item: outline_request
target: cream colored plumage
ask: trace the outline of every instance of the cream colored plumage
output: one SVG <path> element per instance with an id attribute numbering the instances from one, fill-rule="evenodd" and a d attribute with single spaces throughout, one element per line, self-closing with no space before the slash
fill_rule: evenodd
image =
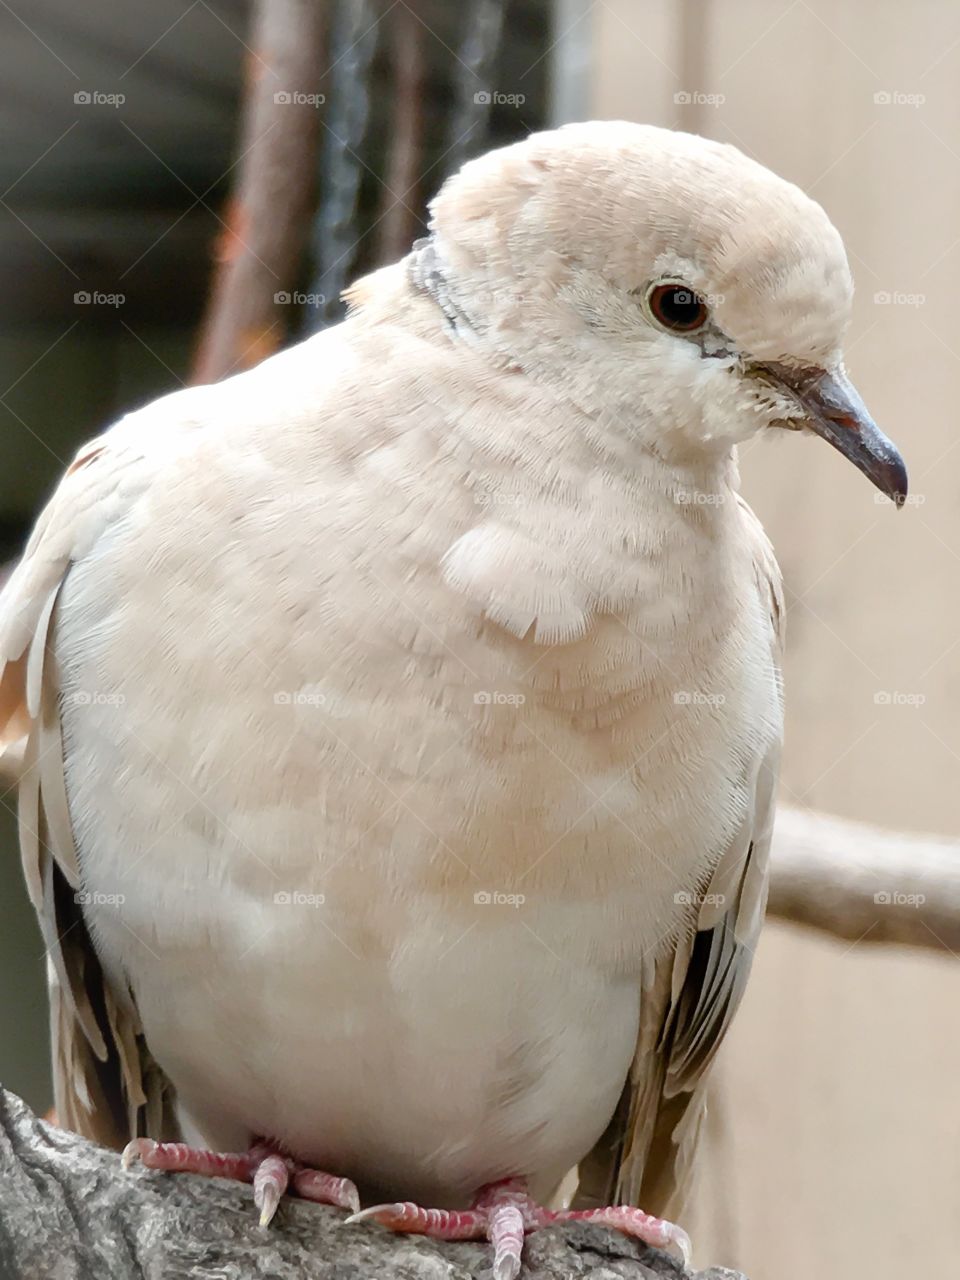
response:
<path id="1" fill-rule="evenodd" d="M 706 1071 L 741 996 L 762 916 L 781 720 L 779 575 L 762 530 L 736 492 L 735 443 L 772 426 L 811 423 L 805 378 L 813 368 L 842 378 L 839 352 L 852 290 L 841 243 L 820 207 L 731 148 L 647 127 L 600 122 L 540 135 L 469 164 L 435 200 L 431 238 L 351 290 L 348 320 L 224 384 L 178 392 L 132 415 L 81 451 L 49 505 L 0 601 L 7 739 L 30 731 L 20 799 L 26 877 L 50 946 L 58 1108 L 68 1124 L 107 1141 L 181 1131 L 232 1150 L 260 1134 L 387 1197 L 463 1204 L 479 1184 L 519 1172 L 546 1196 L 578 1160 L 586 1198 L 622 1197 L 664 1212 L 692 1157 Z M 681 280 L 705 300 L 711 322 L 694 336 L 664 330 L 650 314 L 649 284 Z"/>

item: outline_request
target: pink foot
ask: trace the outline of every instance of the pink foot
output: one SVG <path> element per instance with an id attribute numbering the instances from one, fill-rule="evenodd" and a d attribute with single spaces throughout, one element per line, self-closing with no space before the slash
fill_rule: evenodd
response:
<path id="1" fill-rule="evenodd" d="M 137 1160 L 147 1168 L 164 1171 L 196 1173 L 203 1176 L 222 1177 L 252 1183 L 255 1203 L 260 1212 L 260 1225 L 265 1226 L 272 1220 L 281 1198 L 289 1187 L 303 1198 L 343 1208 L 355 1213 L 359 1208 L 359 1196 L 354 1184 L 347 1179 L 313 1170 L 263 1144 L 257 1144 L 245 1153 L 217 1153 L 177 1143 L 158 1143 L 150 1139 L 140 1138 L 128 1143 L 122 1155 L 123 1168 L 128 1168 Z"/>
<path id="2" fill-rule="evenodd" d="M 553 1211 L 538 1205 L 527 1196 L 525 1179 L 513 1178 L 482 1187 L 468 1210 L 425 1209 L 409 1202 L 379 1205 L 353 1214 L 346 1222 L 353 1223 L 372 1219 L 395 1231 L 419 1234 L 447 1240 L 487 1239 L 494 1247 L 493 1280 L 515 1280 L 520 1271 L 522 1245 L 525 1234 L 554 1223 L 581 1221 L 614 1227 L 650 1245 L 661 1248 L 678 1247 L 686 1264 L 690 1260 L 690 1239 L 680 1227 L 630 1206 L 577 1210 Z"/>

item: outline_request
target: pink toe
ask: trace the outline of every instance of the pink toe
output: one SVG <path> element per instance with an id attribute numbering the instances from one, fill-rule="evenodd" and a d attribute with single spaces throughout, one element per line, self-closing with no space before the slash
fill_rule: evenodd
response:
<path id="1" fill-rule="evenodd" d="M 423 1208 L 411 1202 L 398 1202 L 373 1206 L 354 1214 L 347 1220 L 351 1223 L 373 1220 L 398 1233 L 422 1234 L 433 1238 L 451 1240 L 486 1239 L 488 1218 L 487 1214 L 472 1210 L 459 1211 Z"/>
<path id="2" fill-rule="evenodd" d="M 524 1216 L 519 1207 L 510 1203 L 505 1203 L 498 1206 L 491 1211 L 488 1229 L 488 1238 L 494 1249 L 494 1257 L 493 1268 L 494 1280 L 514 1280 L 519 1275 L 525 1229 Z"/>
<path id="3" fill-rule="evenodd" d="M 355 1185 L 348 1179 L 331 1175 L 312 1169 L 297 1169 L 293 1177 L 293 1188 L 300 1197 L 320 1203 L 332 1205 L 356 1213 L 360 1210 L 359 1194 Z"/>
<path id="4" fill-rule="evenodd" d="M 605 1207 L 591 1210 L 567 1210 L 551 1215 L 553 1221 L 582 1221 L 615 1228 L 654 1247 L 664 1249 L 674 1246 L 680 1251 L 685 1264 L 689 1261 L 691 1249 L 690 1238 L 684 1230 L 672 1222 L 647 1214 L 638 1208 L 626 1205 Z"/>

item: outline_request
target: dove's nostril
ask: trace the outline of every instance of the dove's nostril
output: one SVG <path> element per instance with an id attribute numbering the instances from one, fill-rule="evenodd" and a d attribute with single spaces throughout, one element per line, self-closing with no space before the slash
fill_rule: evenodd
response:
<path id="1" fill-rule="evenodd" d="M 851 430 L 857 430 L 859 425 L 855 419 L 848 415 L 836 413 L 828 413 L 827 415 L 837 426 Z"/>

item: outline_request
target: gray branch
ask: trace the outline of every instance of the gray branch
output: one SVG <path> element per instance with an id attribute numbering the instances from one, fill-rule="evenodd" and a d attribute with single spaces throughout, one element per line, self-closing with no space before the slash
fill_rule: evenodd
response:
<path id="1" fill-rule="evenodd" d="M 371 1224 L 344 1225 L 342 1212 L 291 1199 L 284 1200 L 272 1226 L 259 1229 L 250 1186 L 225 1180 L 121 1168 L 118 1155 L 37 1119 L 20 1099 L 0 1089 L 0 1280 L 347 1280 L 479 1280 L 490 1275 L 489 1251 L 482 1244 L 437 1242 L 420 1237 L 394 1235 Z M 523 1280 L 691 1280 L 677 1260 L 612 1231 L 579 1225 L 536 1232 L 526 1241 Z M 720 1268 L 698 1273 L 696 1280 L 743 1280 L 737 1274 Z"/>
<path id="2" fill-rule="evenodd" d="M 940 837 L 887 830 L 833 816 L 784 806 L 777 811 L 772 851 L 768 915 L 809 927 L 852 943 L 901 944 L 960 954 L 960 842 Z"/>

